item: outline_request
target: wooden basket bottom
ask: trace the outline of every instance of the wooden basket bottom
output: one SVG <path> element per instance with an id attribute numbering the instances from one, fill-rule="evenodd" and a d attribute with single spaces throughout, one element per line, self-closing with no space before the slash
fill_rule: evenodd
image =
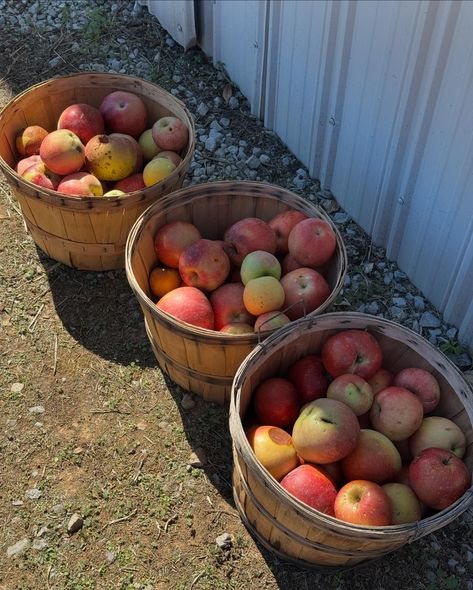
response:
<path id="1" fill-rule="evenodd" d="M 183 365 L 170 357 L 164 350 L 157 345 L 151 333 L 148 323 L 145 318 L 146 332 L 154 354 L 162 371 L 167 374 L 170 379 L 187 391 L 196 393 L 206 401 L 217 403 L 222 405 L 229 400 L 233 377 L 220 377 L 209 374 L 204 374 L 194 370 L 187 366 Z"/>
<path id="2" fill-rule="evenodd" d="M 104 271 L 124 268 L 125 260 L 125 243 L 121 244 L 93 244 L 77 242 L 53 235 L 39 228 L 31 223 L 28 218 L 24 217 L 27 229 L 37 246 L 48 256 L 71 267 L 86 270 Z"/>
<path id="3" fill-rule="evenodd" d="M 349 550 L 330 546 L 319 542 L 311 541 L 300 536 L 277 521 L 262 505 L 251 491 L 241 471 L 238 460 L 235 460 L 233 474 L 233 494 L 235 505 L 245 526 L 257 541 L 281 560 L 300 567 L 313 569 L 320 573 L 327 574 L 333 574 L 369 564 L 385 556 L 406 543 L 402 542 L 394 543 L 389 549 L 364 551 L 359 549 L 356 539 L 353 540 L 353 549 Z M 310 557 L 310 561 L 300 557 L 302 553 Z"/>

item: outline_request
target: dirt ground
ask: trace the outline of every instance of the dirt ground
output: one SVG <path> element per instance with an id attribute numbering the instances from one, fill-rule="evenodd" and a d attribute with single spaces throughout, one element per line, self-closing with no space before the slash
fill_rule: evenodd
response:
<path id="1" fill-rule="evenodd" d="M 0 180 L 0 431 L 0 590 L 47 590 L 270 589 L 423 589 L 427 590 L 464 589 L 473 586 L 472 516 L 468 512 L 454 522 L 376 562 L 351 571 L 328 575 L 284 564 L 254 541 L 243 525 L 232 501 L 232 463 L 227 408 L 203 402 L 195 395 L 193 408 L 184 409 L 181 402 L 185 393 L 161 373 L 146 337 L 141 311 L 123 270 L 100 273 L 77 271 L 45 257 L 26 232 L 19 208 L 3 176 Z M 82 44 L 80 51 L 71 51 L 72 42 L 83 43 L 83 37 L 64 28 L 52 44 L 39 33 L 26 36 L 13 29 L 3 30 L 0 39 L 0 108 L 18 92 L 47 77 L 77 71 L 90 47 Z M 147 15 L 140 30 L 115 21 L 113 34 L 126 36 L 129 43 L 152 56 L 158 48 L 162 51 L 161 69 L 152 80 L 169 89 L 172 74 L 196 72 L 196 81 L 206 79 L 208 96 L 219 94 L 226 82 L 196 49 L 186 53 L 165 45 L 163 32 L 153 18 Z M 225 115 L 239 118 L 248 137 L 260 134 L 262 146 L 266 140 L 260 125 L 246 111 L 225 111 Z M 203 468 L 190 467 L 191 454 L 202 448 L 208 460 Z M 68 522 L 75 512 L 83 518 L 83 528 L 72 534 L 67 533 Z M 27 549 L 19 556 L 7 556 L 8 549 L 27 538 Z M 230 549 L 219 549 L 215 539 L 226 532 L 232 540 Z M 64 58 L 54 68 L 47 65 L 56 53 Z M 102 35 L 113 35 L 103 20 Z M 285 184 L 282 175 L 276 183 Z"/>

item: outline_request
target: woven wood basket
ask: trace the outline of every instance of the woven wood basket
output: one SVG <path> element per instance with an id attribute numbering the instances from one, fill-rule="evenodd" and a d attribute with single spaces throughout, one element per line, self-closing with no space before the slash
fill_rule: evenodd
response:
<path id="1" fill-rule="evenodd" d="M 134 222 L 147 207 L 158 199 L 181 186 L 193 153 L 195 142 L 195 132 L 192 117 L 183 103 L 156 85 L 135 77 L 116 74 L 92 73 L 82 73 L 51 79 L 33 86 L 15 97 L 0 113 L 0 166 L 21 208 L 27 228 L 38 247 L 50 257 L 73 267 L 90 270 L 108 270 L 123 267 L 126 238 Z M 121 197 L 77 197 L 65 195 L 31 184 L 20 177 L 14 170 L 17 159 L 15 137 L 19 130 L 29 125 L 39 125 L 48 130 L 55 130 L 60 113 L 72 103 L 85 102 L 98 107 L 105 96 L 116 89 L 132 92 L 141 97 L 145 103 L 149 114 L 149 128 L 160 117 L 172 114 L 185 122 L 189 130 L 189 142 L 182 154 L 183 160 L 173 173 L 157 184 Z"/>
<path id="2" fill-rule="evenodd" d="M 314 567 L 323 573 L 332 573 L 382 556 L 450 523 L 473 504 L 473 490 L 472 486 L 454 505 L 412 524 L 377 527 L 356 526 L 346 523 L 315 510 L 288 494 L 257 460 L 247 440 L 243 427 L 242 420 L 250 403 L 252 393 L 260 382 L 271 376 L 282 375 L 292 363 L 306 354 L 320 352 L 321 344 L 334 333 L 348 329 L 366 329 L 376 337 L 383 349 L 384 367 L 396 372 L 411 365 L 431 371 L 438 380 L 441 388 L 441 401 L 435 413 L 452 419 L 467 436 L 467 451 L 464 459 L 471 473 L 473 469 L 473 393 L 462 375 L 446 357 L 422 337 L 396 323 L 364 314 L 335 312 L 316 317 L 304 318 L 273 334 L 254 349 L 242 363 L 235 376 L 230 403 L 230 429 L 233 447 L 234 466 L 233 483 L 234 500 L 242 518 L 250 533 L 280 558 L 304 567 Z"/>
<path id="3" fill-rule="evenodd" d="M 126 247 L 126 271 L 128 280 L 139 301 L 144 315 L 148 336 L 161 369 L 180 386 L 202 396 L 205 400 L 223 403 L 229 399 L 234 375 L 241 362 L 258 342 L 258 334 L 227 335 L 216 331 L 204 330 L 178 320 L 157 308 L 150 295 L 148 279 L 150 272 L 157 262 L 153 244 L 155 234 L 159 228 L 170 221 L 179 220 L 187 221 L 196 225 L 204 237 L 211 239 L 221 239 L 226 229 L 233 223 L 245 217 L 258 217 L 267 221 L 278 213 L 292 208 L 304 212 L 309 216 L 322 218 L 328 221 L 334 229 L 337 239 L 337 248 L 326 277 L 331 289 L 331 296 L 314 313 L 321 313 L 329 307 L 342 287 L 347 265 L 345 248 L 341 236 L 326 214 L 302 198 L 282 188 L 263 183 L 226 181 L 191 186 L 176 192 L 151 206 L 140 218 L 131 230 Z"/>

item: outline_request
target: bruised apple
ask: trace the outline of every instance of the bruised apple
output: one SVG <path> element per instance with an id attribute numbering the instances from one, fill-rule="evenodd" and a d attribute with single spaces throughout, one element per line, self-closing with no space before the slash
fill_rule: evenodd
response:
<path id="1" fill-rule="evenodd" d="M 244 304 L 247 310 L 254 316 L 258 316 L 264 313 L 280 310 L 283 305 L 285 296 L 283 287 L 277 279 L 271 276 L 264 276 L 252 279 L 244 286 L 243 298 Z"/>
<path id="2" fill-rule="evenodd" d="M 182 221 L 172 221 L 161 227 L 157 232 L 154 239 L 154 247 L 156 255 L 163 265 L 173 268 L 178 268 L 180 255 L 190 245 L 202 237 L 200 232 L 194 224 Z"/>
<path id="3" fill-rule="evenodd" d="M 284 430 L 279 427 L 264 425 L 262 426 L 254 426 L 247 431 L 247 437 L 250 445 L 256 457 L 275 479 L 280 480 L 288 473 L 298 466 L 299 462 L 296 451 L 292 443 L 291 436 Z"/>
<path id="4" fill-rule="evenodd" d="M 347 405 L 339 401 L 326 398 L 319 398 L 305 405 L 302 409 L 293 427 L 292 433 L 293 443 L 299 455 L 306 461 L 319 464 L 332 463 L 345 457 L 355 448 L 360 434 L 360 427 L 356 415 Z"/>
<path id="5" fill-rule="evenodd" d="M 74 173 L 80 170 L 84 164 L 85 154 L 85 148 L 78 136 L 69 130 L 61 129 L 50 132 L 44 139 L 41 144 L 39 153 L 42 160 L 49 170 L 57 174 L 62 176 Z"/>
<path id="6" fill-rule="evenodd" d="M 301 501 L 313 508 L 331 516 L 335 516 L 334 505 L 337 494 L 337 490 L 335 484 L 326 472 L 314 465 L 308 464 L 303 464 L 290 471 L 280 482 L 281 486 L 289 493 Z"/>
<path id="7" fill-rule="evenodd" d="M 213 291 L 223 284 L 229 274 L 230 268 L 230 262 L 227 255 L 219 242 L 212 240 L 202 238 L 197 240 L 183 250 L 179 258 L 179 272 L 185 285 L 196 287 L 208 291 Z"/>
<path id="8" fill-rule="evenodd" d="M 143 179 L 146 186 L 151 186 L 163 180 L 171 174 L 176 168 L 175 164 L 170 159 L 161 157 L 156 157 L 146 164 L 143 170 Z"/>
<path id="9" fill-rule="evenodd" d="M 31 125 L 21 130 L 16 136 L 15 141 L 16 148 L 20 156 L 24 158 L 35 155 L 39 155 L 41 143 L 48 134 L 48 131 L 42 127 L 37 125 Z"/>
<path id="10" fill-rule="evenodd" d="M 198 288 L 188 286 L 184 286 L 171 290 L 158 300 L 156 304 L 157 308 L 171 315 L 177 319 L 195 326 L 210 330 L 214 330 L 214 314 L 210 302 L 204 293 Z"/>
<path id="11" fill-rule="evenodd" d="M 124 193 L 128 193 L 143 189 L 146 186 L 143 180 L 143 174 L 140 172 L 138 172 L 116 182 L 114 186 L 114 189 L 123 191 Z"/>
<path id="12" fill-rule="evenodd" d="M 253 404 L 256 415 L 261 423 L 276 426 L 283 428 L 292 426 L 299 414 L 299 405 L 296 391 L 293 385 L 286 379 L 277 377 L 272 377 L 262 382 L 256 389 L 253 396 Z"/>
<path id="13" fill-rule="evenodd" d="M 139 171 L 141 167 L 143 158 L 141 150 L 136 140 L 130 135 L 119 133 L 112 133 L 108 135 L 104 134 L 94 136 L 86 145 L 85 150 L 85 164 L 88 171 L 96 176 L 99 180 L 110 181 L 119 181 Z"/>
<path id="14" fill-rule="evenodd" d="M 411 454 L 414 457 L 421 453 L 424 449 L 429 447 L 442 448 L 451 451 L 460 458 L 464 456 L 466 448 L 466 436 L 457 424 L 451 420 L 440 416 L 424 417 L 420 426 L 409 439 L 408 443 Z"/>

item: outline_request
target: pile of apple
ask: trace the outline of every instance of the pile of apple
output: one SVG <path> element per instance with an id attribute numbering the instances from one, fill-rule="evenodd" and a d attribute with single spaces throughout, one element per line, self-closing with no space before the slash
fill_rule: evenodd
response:
<path id="1" fill-rule="evenodd" d="M 394 373 L 383 367 L 383 353 L 378 341 L 368 331 L 353 329 L 338 332 L 324 341 L 319 354 L 307 354 L 292 364 L 282 377 L 269 377 L 253 391 L 251 409 L 245 419 L 246 434 L 251 447 L 260 462 L 287 492 L 313 508 L 351 524 L 373 526 L 411 523 L 449 506 L 462 496 L 471 484 L 470 472 L 462 459 L 467 441 L 464 433 L 451 419 L 431 414 L 439 406 L 440 386 L 434 375 L 425 369 L 408 367 Z"/>
<path id="2" fill-rule="evenodd" d="M 182 160 L 180 153 L 188 143 L 188 129 L 184 122 L 174 116 L 161 117 L 148 129 L 148 113 L 144 101 L 135 93 L 124 91 L 114 91 L 105 96 L 98 108 L 86 103 L 72 104 L 62 111 L 57 122 L 57 129 L 49 131 L 38 125 L 32 125 L 20 130 L 15 139 L 18 156 L 16 171 L 22 178 L 34 184 L 72 196 L 120 196 L 155 184 L 173 172 Z"/>
<path id="3" fill-rule="evenodd" d="M 322 218 L 310 217 L 300 211 L 290 209 L 276 215 L 268 222 L 255 217 L 246 217 L 228 226 L 221 239 L 206 239 L 194 224 L 183 221 L 172 221 L 161 227 L 155 235 L 154 244 L 158 262 L 149 275 L 150 288 L 158 308 L 185 322 L 201 328 L 233 334 L 264 332 L 280 327 L 317 309 L 330 295 L 331 289 L 324 275 L 337 246 L 336 235 L 330 224 Z"/>

